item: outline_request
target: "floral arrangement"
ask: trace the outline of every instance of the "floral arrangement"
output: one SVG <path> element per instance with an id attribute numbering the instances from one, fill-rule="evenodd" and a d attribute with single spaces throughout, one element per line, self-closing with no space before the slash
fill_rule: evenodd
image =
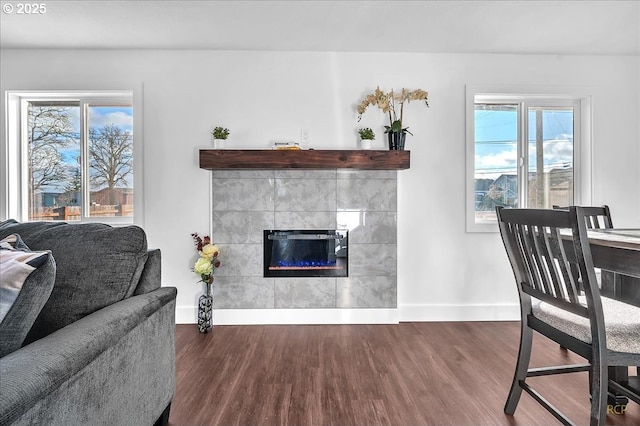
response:
<path id="1" fill-rule="evenodd" d="M 230 132 L 228 128 L 218 127 L 220 126 L 213 128 L 212 135 L 214 139 L 220 139 L 225 140 L 229 137 Z"/>
<path id="2" fill-rule="evenodd" d="M 368 128 L 362 128 L 358 130 L 358 134 L 362 140 L 373 140 L 375 139 L 375 135 L 372 129 L 367 127 Z"/>
<path id="3" fill-rule="evenodd" d="M 428 92 L 418 89 L 411 91 L 404 88 L 399 94 L 395 94 L 393 90 L 385 93 L 378 86 L 374 93 L 367 95 L 357 107 L 358 117 L 358 122 L 369 105 L 376 106 L 389 115 L 389 126 L 385 126 L 385 133 L 396 132 L 405 132 L 414 135 L 408 131 L 408 127 L 403 127 L 403 111 L 405 102 L 408 103 L 413 100 L 420 101 L 424 101 L 428 108 Z"/>
<path id="4" fill-rule="evenodd" d="M 198 253 L 200 257 L 196 262 L 193 269 L 195 273 L 199 275 L 201 279 L 197 282 L 203 282 L 206 284 L 212 284 L 214 280 L 214 272 L 220 265 L 220 261 L 218 260 L 219 250 L 217 246 L 211 243 L 210 237 L 206 236 L 202 238 L 196 233 L 193 233 L 192 236 L 195 242 Z"/>

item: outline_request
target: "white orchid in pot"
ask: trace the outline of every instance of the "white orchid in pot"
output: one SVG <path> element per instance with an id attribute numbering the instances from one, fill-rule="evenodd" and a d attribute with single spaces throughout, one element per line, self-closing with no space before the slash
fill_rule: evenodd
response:
<path id="1" fill-rule="evenodd" d="M 421 89 L 412 90 L 408 90 L 404 88 L 397 94 L 392 90 L 388 92 L 383 92 L 378 86 L 374 93 L 366 95 L 365 97 L 357 107 L 358 117 L 358 122 L 369 105 L 376 106 L 381 109 L 383 113 L 387 113 L 389 118 L 389 126 L 385 125 L 385 131 L 389 136 L 389 149 L 396 150 L 403 150 L 406 133 L 413 134 L 408 131 L 408 127 L 403 127 L 404 109 L 404 104 L 413 100 L 420 101 L 424 101 L 427 107 L 429 106 L 428 101 L 428 92 Z"/>

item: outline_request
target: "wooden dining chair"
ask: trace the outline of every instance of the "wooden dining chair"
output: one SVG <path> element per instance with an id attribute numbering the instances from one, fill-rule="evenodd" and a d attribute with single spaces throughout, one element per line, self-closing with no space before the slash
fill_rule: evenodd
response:
<path id="1" fill-rule="evenodd" d="M 609 207 L 606 205 L 601 206 L 582 206 L 582 210 L 584 214 L 586 225 L 588 229 L 609 229 L 613 228 L 613 224 Z M 604 286 L 612 291 L 615 284 L 615 273 L 604 270 L 599 270 L 601 278 L 600 283 L 606 283 Z M 568 210 L 570 207 L 563 207 L 555 205 L 552 208 L 557 209 Z M 612 294 L 607 294 L 607 296 L 614 295 Z"/>
<path id="2" fill-rule="evenodd" d="M 604 425 L 607 412 L 607 387 L 640 404 L 640 395 L 625 387 L 625 383 L 618 383 L 608 379 L 608 366 L 636 366 L 640 360 L 640 308 L 601 296 L 596 280 L 587 232 L 584 207 L 571 207 L 566 210 L 536 209 L 506 209 L 497 206 L 497 215 L 501 236 L 515 277 L 521 307 L 521 334 L 518 357 L 512 383 L 504 409 L 505 414 L 514 415 L 523 389 L 563 424 L 573 424 L 568 418 L 528 384 L 527 379 L 533 377 L 588 371 L 591 398 L 590 425 Z M 529 368 L 533 331 L 543 335 L 586 359 L 585 364 L 535 368 Z M 575 261 L 579 266 L 577 272 L 568 265 Z M 577 286 L 579 279 L 583 285 L 583 293 Z"/>
<path id="3" fill-rule="evenodd" d="M 600 207 L 596 206 L 582 206 L 585 217 L 585 221 L 588 229 L 608 229 L 613 228 L 613 224 L 609 207 L 606 204 Z M 553 209 L 559 209 L 568 210 L 570 207 L 562 207 L 554 204 Z"/>
<path id="4" fill-rule="evenodd" d="M 608 205 L 600 206 L 582 206 L 582 210 L 584 214 L 586 225 L 588 229 L 609 229 L 613 228 L 613 224 L 610 211 Z M 615 296 L 617 282 L 620 278 L 613 272 L 596 268 L 600 275 L 600 283 L 601 293 L 606 296 L 611 297 Z M 626 398 L 621 398 L 618 396 L 610 395 L 609 402 L 613 402 L 617 405 L 626 405 Z M 567 210 L 570 208 L 554 205 L 553 209 L 562 209 Z M 635 367 L 640 376 L 640 366 Z M 572 264 L 572 267 L 577 267 L 577 264 Z"/>

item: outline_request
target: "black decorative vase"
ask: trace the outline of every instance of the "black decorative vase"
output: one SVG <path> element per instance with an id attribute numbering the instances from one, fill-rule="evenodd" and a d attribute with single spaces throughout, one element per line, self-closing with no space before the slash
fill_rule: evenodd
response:
<path id="1" fill-rule="evenodd" d="M 207 333 L 213 326 L 212 312 L 213 298 L 211 294 L 211 283 L 205 283 L 205 293 L 199 297 L 198 310 L 198 326 L 199 332 L 203 333 Z"/>
<path id="2" fill-rule="evenodd" d="M 405 132 L 389 132 L 388 134 L 389 150 L 404 150 L 406 134 Z"/>

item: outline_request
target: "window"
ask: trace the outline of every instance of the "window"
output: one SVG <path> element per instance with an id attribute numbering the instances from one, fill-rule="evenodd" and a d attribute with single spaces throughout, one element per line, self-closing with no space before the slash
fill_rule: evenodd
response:
<path id="1" fill-rule="evenodd" d="M 7 206 L 8 216 L 26 220 L 94 221 L 132 223 L 134 214 L 134 173 L 137 167 L 134 161 L 134 113 L 132 92 L 73 93 L 63 92 L 29 93 L 10 93 L 8 97 L 8 153 L 9 162 L 6 166 L 8 171 Z"/>
<path id="2" fill-rule="evenodd" d="M 565 206 L 579 204 L 581 199 L 580 177 L 582 101 L 572 96 L 516 95 L 508 94 L 474 93 L 472 98 L 468 97 L 470 116 L 467 123 L 467 231 L 497 231 L 495 206 L 539 208 L 551 208 L 555 205 Z"/>

